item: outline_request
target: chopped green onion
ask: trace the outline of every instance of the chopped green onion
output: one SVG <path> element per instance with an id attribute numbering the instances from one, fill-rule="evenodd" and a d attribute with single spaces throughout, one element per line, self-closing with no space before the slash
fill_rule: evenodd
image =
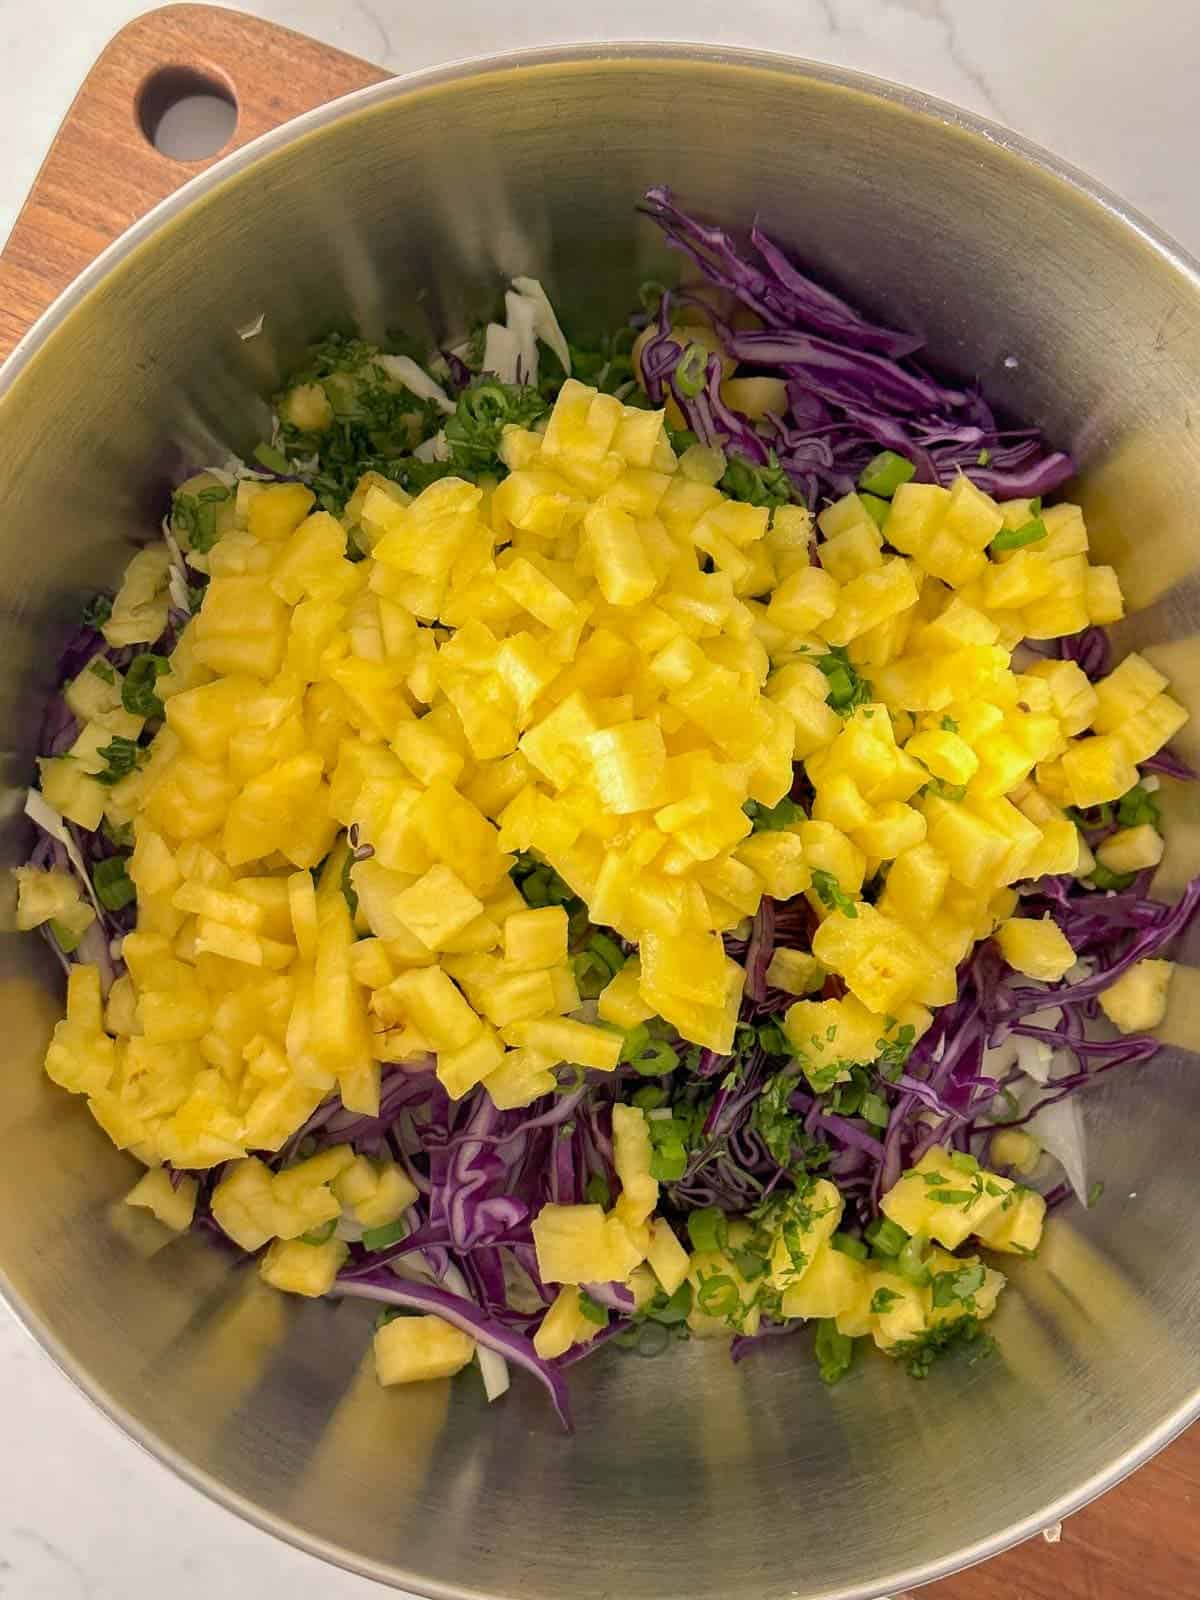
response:
<path id="1" fill-rule="evenodd" d="M 1045 539 L 1048 535 L 1048 530 L 1043 520 L 1036 516 L 1019 529 L 1002 528 L 991 541 L 990 549 L 995 553 L 1018 549 Z"/>
<path id="2" fill-rule="evenodd" d="M 1097 862 L 1089 878 L 1098 891 L 1123 891 L 1132 884 L 1136 876 L 1133 872 L 1114 872 L 1102 863 Z"/>
<path id="3" fill-rule="evenodd" d="M 114 669 L 108 661 L 98 655 L 89 664 L 89 670 L 103 681 L 111 685 L 115 685 L 116 678 Z"/>
<path id="4" fill-rule="evenodd" d="M 698 1298 L 701 1311 L 712 1317 L 729 1319 L 741 1311 L 742 1305 L 736 1282 L 728 1275 L 715 1272 L 700 1278 Z"/>
<path id="5" fill-rule="evenodd" d="M 724 1249 L 728 1239 L 727 1220 L 718 1207 L 706 1207 L 690 1213 L 687 1219 L 687 1226 L 693 1249 L 697 1251 L 715 1251 Z"/>
<path id="6" fill-rule="evenodd" d="M 885 1217 L 877 1217 L 865 1228 L 865 1238 L 878 1254 L 890 1257 L 897 1256 L 909 1237 L 906 1231 L 893 1221 Z"/>
<path id="7" fill-rule="evenodd" d="M 896 1259 L 896 1269 L 899 1275 L 919 1288 L 930 1282 L 931 1274 L 928 1262 L 930 1251 L 929 1242 L 922 1234 L 913 1236 L 905 1243 Z"/>
<path id="8" fill-rule="evenodd" d="M 873 494 L 864 492 L 860 497 L 865 508 L 878 529 L 882 531 L 891 508 L 890 501 Z"/>
<path id="9" fill-rule="evenodd" d="M 406 1235 L 407 1229 L 403 1219 L 397 1219 L 391 1223 L 375 1228 L 364 1230 L 361 1243 L 368 1252 L 381 1250 L 401 1241 Z"/>
<path id="10" fill-rule="evenodd" d="M 645 1111 L 657 1109 L 663 1106 L 667 1099 L 666 1093 L 661 1087 L 654 1085 L 647 1085 L 635 1091 L 631 1098 L 631 1104 Z"/>
<path id="11" fill-rule="evenodd" d="M 972 1175 L 980 1171 L 980 1163 L 974 1156 L 967 1152 L 952 1152 L 949 1156 L 949 1164 L 957 1170 L 964 1173 Z"/>
<path id="12" fill-rule="evenodd" d="M 611 1188 L 604 1174 L 594 1174 L 588 1179 L 585 1189 L 585 1199 L 587 1203 L 600 1205 L 603 1209 L 608 1210 L 611 1204 Z"/>
<path id="13" fill-rule="evenodd" d="M 1148 824 L 1157 828 L 1161 821 L 1160 809 L 1153 797 L 1141 784 L 1137 784 L 1121 797 L 1117 804 L 1117 820 L 1121 827 L 1131 827 Z"/>
<path id="14" fill-rule="evenodd" d="M 584 1318 L 600 1326 L 607 1326 L 609 1318 L 608 1309 L 596 1301 L 581 1288 L 578 1292 L 578 1307 L 581 1314 Z"/>
<path id="15" fill-rule="evenodd" d="M 253 452 L 254 459 L 269 471 L 283 475 L 292 475 L 292 466 L 285 456 L 271 445 L 264 443 L 259 443 L 255 448 Z"/>
<path id="16" fill-rule="evenodd" d="M 687 1153 L 682 1143 L 676 1140 L 659 1145 L 653 1150 L 651 1158 L 651 1176 L 660 1182 L 675 1182 L 682 1178 L 687 1166 Z"/>
<path id="17" fill-rule="evenodd" d="M 710 352 L 699 342 L 693 342 L 685 350 L 672 375 L 673 385 L 684 398 L 696 398 L 705 387 Z"/>
<path id="18" fill-rule="evenodd" d="M 860 706 L 871 700 L 873 692 L 870 684 L 859 675 L 843 648 L 836 647 L 819 656 L 815 663 L 828 680 L 827 703 L 842 716 L 848 716 Z"/>
<path id="19" fill-rule="evenodd" d="M 986 448 L 982 448 L 979 452 L 976 459 L 976 465 L 980 467 L 986 467 L 991 462 L 991 454 L 990 450 Z"/>
<path id="20" fill-rule="evenodd" d="M 127 857 L 116 855 L 99 861 L 93 869 L 92 877 L 93 885 L 97 898 L 106 909 L 113 911 L 121 910 L 136 899 L 136 889 L 127 872 Z"/>
<path id="21" fill-rule="evenodd" d="M 620 971 L 625 963 L 626 957 L 618 944 L 608 936 L 600 932 L 595 932 L 589 940 L 588 949 L 604 962 L 613 975 Z"/>
<path id="22" fill-rule="evenodd" d="M 323 1224 L 301 1235 L 302 1242 L 311 1245 L 322 1245 L 332 1237 L 336 1228 L 336 1219 L 330 1219 Z"/>
<path id="23" fill-rule="evenodd" d="M 862 1238 L 839 1230 L 833 1234 L 830 1242 L 833 1249 L 857 1261 L 866 1261 L 869 1255 L 868 1247 Z"/>
<path id="24" fill-rule="evenodd" d="M 849 1371 L 853 1362 L 855 1350 L 855 1341 L 838 1330 L 835 1320 L 830 1318 L 818 1321 L 814 1345 L 814 1351 L 821 1379 L 825 1383 L 832 1386 L 841 1380 Z"/>
<path id="25" fill-rule="evenodd" d="M 858 479 L 858 488 L 874 495 L 889 499 L 900 486 L 912 480 L 917 470 L 912 462 L 892 451 L 886 450 L 874 456 L 863 470 Z"/>

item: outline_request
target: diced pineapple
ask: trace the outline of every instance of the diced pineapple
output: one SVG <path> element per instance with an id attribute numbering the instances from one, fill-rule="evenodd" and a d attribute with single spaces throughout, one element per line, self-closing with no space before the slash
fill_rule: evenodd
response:
<path id="1" fill-rule="evenodd" d="M 766 984 L 789 994 L 803 996 L 814 992 L 822 986 L 826 975 L 824 969 L 811 953 L 779 946 L 775 950 L 764 974 Z"/>
<path id="2" fill-rule="evenodd" d="M 159 1167 L 148 1170 L 126 1197 L 126 1204 L 150 1210 L 163 1224 L 176 1232 L 184 1232 L 191 1226 L 198 1192 L 198 1184 L 195 1178 L 182 1174 L 175 1175 L 175 1181 L 165 1168 Z"/>
<path id="3" fill-rule="evenodd" d="M 1170 960 L 1144 959 L 1133 964 L 1099 995 L 1100 1006 L 1109 1020 L 1123 1033 L 1148 1031 L 1158 1026 L 1166 1014 L 1167 994 L 1174 965 Z"/>
<path id="4" fill-rule="evenodd" d="M 820 1318 L 836 1318 L 848 1312 L 861 1297 L 870 1273 L 865 1264 L 835 1249 L 828 1243 L 822 1243 L 817 1248 L 809 1265 L 796 1282 L 784 1289 L 782 1299 L 782 1312 L 785 1317 Z"/>
<path id="5" fill-rule="evenodd" d="M 1003 1207 L 975 1229 L 976 1234 L 986 1247 L 1000 1252 L 1029 1255 L 1035 1253 L 1040 1243 L 1046 1212 L 1046 1203 L 1042 1195 L 1032 1189 L 1022 1188 L 1008 1197 L 1013 1203 Z M 993 1156 L 997 1142 L 993 1139 Z"/>
<path id="6" fill-rule="evenodd" d="M 327 1294 L 332 1287 L 339 1269 L 349 1254 L 348 1245 L 332 1238 L 320 1244 L 311 1244 L 299 1239 L 275 1239 L 260 1264 L 260 1274 L 265 1282 L 282 1291 L 314 1298 Z"/>
<path id="7" fill-rule="evenodd" d="M 437 1315 L 399 1316 L 383 1324 L 374 1334 L 373 1347 L 377 1379 L 382 1386 L 429 1381 L 453 1376 L 471 1362 L 475 1353 L 475 1340 Z"/>
<path id="8" fill-rule="evenodd" d="M 1075 953 L 1062 931 L 1052 921 L 1013 917 L 1001 924 L 994 934 L 1001 953 L 1011 967 L 1029 977 L 1052 983 L 1063 977 L 1075 963 Z"/>
<path id="9" fill-rule="evenodd" d="M 1015 1186 L 996 1174 L 975 1170 L 954 1153 L 935 1146 L 884 1195 L 880 1204 L 884 1215 L 913 1235 L 919 1234 L 935 1239 L 948 1250 L 953 1250 L 997 1213 Z"/>
<path id="10" fill-rule="evenodd" d="M 580 1290 L 573 1286 L 566 1286 L 560 1290 L 553 1303 L 547 1311 L 533 1337 L 534 1350 L 544 1360 L 551 1360 L 566 1353 L 574 1344 L 587 1342 L 600 1332 L 600 1325 L 586 1316 L 580 1308 Z"/>
<path id="11" fill-rule="evenodd" d="M 1149 822 L 1134 827 L 1121 829 L 1107 838 L 1097 847 L 1096 858 L 1113 873 L 1136 872 L 1155 867 L 1161 862 L 1164 851 L 1164 842 L 1161 834 Z"/>
<path id="12" fill-rule="evenodd" d="M 672 1227 L 663 1219 L 653 1219 L 650 1229 L 650 1240 L 647 1259 L 663 1291 L 669 1296 L 674 1294 L 687 1279 L 690 1266 L 690 1257 L 679 1241 Z"/>

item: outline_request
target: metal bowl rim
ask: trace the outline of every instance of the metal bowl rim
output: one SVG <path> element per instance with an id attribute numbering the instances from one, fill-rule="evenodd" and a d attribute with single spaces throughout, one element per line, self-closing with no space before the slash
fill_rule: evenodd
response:
<path id="1" fill-rule="evenodd" d="M 991 144 L 1059 182 L 1138 236 L 1200 295 L 1200 261 L 1139 211 L 1081 170 L 1018 133 L 923 91 L 855 70 L 783 53 L 682 41 L 633 40 L 556 45 L 468 57 L 388 78 L 319 106 L 254 139 L 189 180 L 111 243 L 34 322 L 0 368 L 0 402 L 58 329 L 105 278 L 186 209 L 261 160 L 345 118 L 411 94 L 516 69 L 605 64 L 636 66 L 639 61 L 751 68 L 866 95 Z M 0 1263 L 0 1297 L 22 1327 L 67 1379 L 135 1444 L 218 1505 L 308 1555 L 364 1577 L 435 1600 L 496 1600 L 488 1591 L 444 1584 L 360 1556 L 273 1514 L 193 1464 L 112 1397 L 66 1350 L 54 1332 L 22 1302 Z M 1200 1386 L 1139 1443 L 1039 1511 L 984 1540 L 951 1551 L 939 1559 L 874 1578 L 851 1589 L 827 1590 L 809 1600 L 866 1600 L 924 1585 L 991 1558 L 1071 1515 L 1145 1463 L 1200 1415 Z"/>

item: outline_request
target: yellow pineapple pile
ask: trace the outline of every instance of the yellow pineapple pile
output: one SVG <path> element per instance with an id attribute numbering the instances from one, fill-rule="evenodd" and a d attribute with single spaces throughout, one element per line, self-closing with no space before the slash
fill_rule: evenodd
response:
<path id="1" fill-rule="evenodd" d="M 1155 669 L 1135 655 L 1093 688 L 1075 664 L 1053 660 L 1014 671 L 1015 645 L 1117 618 L 1122 601 L 1112 569 L 1089 566 L 1083 517 L 1069 504 L 1046 510 L 1040 542 L 993 557 L 991 539 L 1032 519 L 1028 502 L 997 505 L 962 477 L 949 489 L 908 483 L 896 490 L 883 538 L 863 499 L 851 493 L 819 515 L 819 566 L 808 512 L 735 503 L 719 492 L 720 453 L 695 446 L 676 459 L 661 417 L 568 380 L 541 431 L 507 430 L 500 485 L 441 479 L 415 498 L 368 473 L 339 522 L 300 484 L 243 480 L 221 510 L 216 544 L 191 558 L 212 580 L 157 686 L 167 717 L 143 764 L 112 787 L 97 781 L 109 740 L 141 731 L 121 705 L 120 684 L 83 671 L 66 692 L 84 727 L 69 754 L 41 763 L 43 797 L 81 827 L 132 822 L 139 923 L 120 951 L 128 968 L 100 1009 L 93 979 L 78 975 L 46 1062 L 55 1081 L 85 1095 L 110 1137 L 148 1161 L 198 1168 L 280 1145 L 330 1092 L 367 1114 L 378 1108 L 379 1063 L 436 1057 L 439 1079 L 456 1098 L 482 1082 L 500 1107 L 524 1105 L 551 1087 L 557 1063 L 614 1069 L 624 1029 L 659 1014 L 696 1044 L 729 1050 L 744 980 L 720 938 L 755 913 L 762 896 L 808 895 L 819 922 L 811 957 L 782 952 L 771 981 L 801 997 L 836 972 L 849 990 L 845 1000 L 798 1000 L 787 1017 L 792 1043 L 815 1066 L 873 1060 L 881 1037 L 955 998 L 955 967 L 973 943 L 997 930 L 1010 963 L 1043 978 L 1066 971 L 1072 952 L 1052 925 L 1013 917 L 1018 880 L 1091 866 L 1066 807 L 1116 799 L 1186 716 Z M 599 1023 L 581 1022 L 561 908 L 527 909 L 508 876 L 514 850 L 537 852 L 638 953 L 599 1000 Z M 155 550 L 135 557 L 105 632 L 123 643 L 154 639 L 166 620 L 168 557 Z M 746 802 L 771 808 L 787 794 L 801 759 L 817 795 L 810 819 L 754 834 Z M 874 692 L 845 719 L 827 703 L 830 680 L 814 662 L 840 646 Z M 887 865 L 886 888 L 871 906 L 862 884 Z M 338 840 L 353 826 L 359 860 Z"/>

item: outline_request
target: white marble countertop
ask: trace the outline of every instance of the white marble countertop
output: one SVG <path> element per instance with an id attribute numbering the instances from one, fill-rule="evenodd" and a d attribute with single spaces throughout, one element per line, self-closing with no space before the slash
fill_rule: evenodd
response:
<path id="1" fill-rule="evenodd" d="M 1004 7 L 981 0 L 622 0 L 550 9 L 535 0 L 452 0 L 412 33 L 413 10 L 388 0 L 260 0 L 243 7 L 399 71 L 457 57 L 572 39 L 680 38 L 768 48 L 844 64 L 913 84 L 1003 122 L 1060 153 L 1129 199 L 1186 246 L 1200 254 L 1200 195 L 1188 149 L 1200 133 L 1194 78 L 1200 63 L 1200 6 L 1189 0 L 1011 0 Z M 350 1600 L 384 1592 L 364 1580 L 334 1572 L 247 1526 L 171 1477 L 91 1408 L 0 1308 L 0 1412 L 5 1422 L 0 1457 L 0 1600 L 137 1600 L 163 1588 L 175 1600 L 257 1600 L 269 1584 L 300 1600 Z M 7 69 L 0 111 L 0 235 L 5 237 L 74 90 L 109 37 L 130 18 L 150 8 L 133 0 L 54 0 L 50 30 L 45 7 L 0 0 L 0 51 Z"/>

